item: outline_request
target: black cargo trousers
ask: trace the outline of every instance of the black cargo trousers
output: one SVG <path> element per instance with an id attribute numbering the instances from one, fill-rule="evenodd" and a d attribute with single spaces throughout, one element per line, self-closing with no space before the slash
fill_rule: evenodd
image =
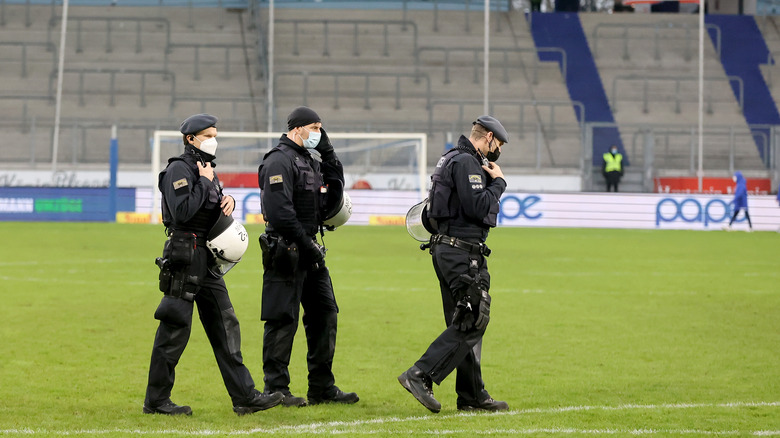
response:
<path id="1" fill-rule="evenodd" d="M 265 321 L 263 341 L 263 363 L 265 392 L 279 391 L 288 392 L 290 381 L 289 366 L 294 337 L 297 330 L 301 305 L 304 312 L 302 320 L 307 341 L 308 387 L 308 396 L 318 398 L 335 383 L 332 367 L 335 350 L 337 329 L 338 309 L 328 268 L 324 267 L 314 270 L 308 268 L 302 257 L 295 271 L 290 275 L 284 275 L 271 266 L 264 268 L 263 281 L 261 319 Z"/>
<path id="2" fill-rule="evenodd" d="M 253 396 L 255 385 L 250 373 L 244 364 L 240 347 L 241 343 L 239 323 L 230 300 L 224 280 L 210 275 L 207 268 L 208 251 L 205 245 L 198 244 L 189 270 L 190 275 L 197 275 L 200 279 L 200 287 L 193 302 L 166 294 L 155 312 L 155 318 L 160 320 L 153 346 L 145 402 L 146 406 L 158 406 L 169 399 L 174 382 L 176 366 L 189 340 L 192 323 L 193 307 L 196 302 L 200 319 L 212 348 L 225 385 L 234 406 L 244 406 Z M 167 244 L 162 256 L 167 257 Z"/>
<path id="3" fill-rule="evenodd" d="M 415 365 L 431 377 L 432 381 L 439 384 L 457 367 L 456 390 L 458 397 L 458 404 L 475 404 L 488 398 L 490 394 L 485 390 L 481 372 L 481 352 L 482 340 L 486 327 L 481 330 L 474 328 L 464 332 L 452 325 L 452 321 L 458 299 L 457 292 L 463 288 L 467 288 L 469 284 L 464 284 L 461 274 L 469 274 L 470 260 L 477 260 L 479 273 L 489 291 L 490 278 L 487 267 L 487 260 L 483 255 L 470 252 L 444 244 L 436 244 L 431 249 L 434 269 L 439 280 L 445 320 L 447 327 L 431 345 Z"/>

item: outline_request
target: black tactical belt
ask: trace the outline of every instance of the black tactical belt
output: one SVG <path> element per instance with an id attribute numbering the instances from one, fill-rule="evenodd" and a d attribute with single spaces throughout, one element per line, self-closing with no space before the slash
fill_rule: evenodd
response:
<path id="1" fill-rule="evenodd" d="M 195 241 L 197 245 L 205 247 L 206 245 L 207 238 L 204 236 L 194 232 L 190 231 L 169 229 L 168 236 L 169 240 L 174 231 L 176 233 L 186 233 L 195 235 Z"/>
<path id="2" fill-rule="evenodd" d="M 438 244 L 446 244 L 456 248 L 461 249 L 474 254 L 480 254 L 487 257 L 492 253 L 485 243 L 473 243 L 454 237 L 441 234 L 431 236 L 430 246 Z"/>

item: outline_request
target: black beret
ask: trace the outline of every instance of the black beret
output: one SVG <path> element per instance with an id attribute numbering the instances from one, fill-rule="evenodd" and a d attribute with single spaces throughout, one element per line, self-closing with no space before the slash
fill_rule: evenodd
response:
<path id="1" fill-rule="evenodd" d="M 321 122 L 320 118 L 316 112 L 309 108 L 304 106 L 299 107 L 294 109 L 290 114 L 287 121 L 289 131 L 297 127 L 305 126 L 314 123 Z"/>
<path id="2" fill-rule="evenodd" d="M 189 117 L 183 121 L 180 128 L 180 132 L 185 135 L 190 134 L 195 134 L 207 128 L 216 126 L 218 120 L 215 116 L 208 114 L 197 114 Z"/>
<path id="3" fill-rule="evenodd" d="M 473 124 L 478 124 L 482 126 L 494 134 L 495 138 L 499 140 L 504 143 L 508 143 L 508 135 L 506 130 L 498 120 L 491 116 L 483 115 L 478 118 Z"/>

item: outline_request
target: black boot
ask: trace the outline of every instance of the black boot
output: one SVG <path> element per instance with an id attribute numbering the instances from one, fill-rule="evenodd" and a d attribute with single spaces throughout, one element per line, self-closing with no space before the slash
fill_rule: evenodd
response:
<path id="1" fill-rule="evenodd" d="M 346 393 L 342 391 L 334 385 L 331 389 L 327 390 L 321 394 L 318 395 L 308 394 L 308 403 L 311 405 L 315 405 L 325 403 L 330 403 L 353 404 L 359 401 L 358 395 L 354 392 Z"/>
<path id="2" fill-rule="evenodd" d="M 434 397 L 431 378 L 416 366 L 413 366 L 398 377 L 399 383 L 409 392 L 425 407 L 434 413 L 438 413 L 441 409 L 441 405 Z"/>
<path id="3" fill-rule="evenodd" d="M 282 402 L 284 395 L 280 392 L 276 392 L 269 394 L 261 393 L 256 390 L 254 396 L 246 404 L 239 406 L 234 406 L 233 409 L 236 414 L 241 415 L 250 414 L 259 411 L 268 409 L 278 405 Z"/>
<path id="4" fill-rule="evenodd" d="M 188 406 L 181 406 L 177 405 L 169 399 L 161 405 L 155 406 L 150 406 L 145 403 L 143 407 L 143 414 L 153 414 L 176 415 L 192 415 L 192 409 Z"/>
<path id="5" fill-rule="evenodd" d="M 292 395 L 289 391 L 282 391 L 283 397 L 281 404 L 285 407 L 303 407 L 308 405 L 307 401 L 305 398 Z"/>
<path id="6" fill-rule="evenodd" d="M 473 404 L 469 403 L 462 403 L 458 402 L 457 407 L 458 410 L 476 410 L 493 411 L 508 410 L 508 404 L 504 401 L 497 401 L 492 398 L 493 397 L 489 397 L 482 401 Z"/>

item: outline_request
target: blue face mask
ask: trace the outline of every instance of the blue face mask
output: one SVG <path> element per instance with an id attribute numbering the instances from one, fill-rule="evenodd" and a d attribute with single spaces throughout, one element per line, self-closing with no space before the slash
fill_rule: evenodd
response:
<path id="1" fill-rule="evenodd" d="M 611 152 L 613 155 L 616 154 L 617 154 L 618 150 L 616 149 L 612 149 Z"/>
<path id="2" fill-rule="evenodd" d="M 303 139 L 303 146 L 308 149 L 314 149 L 319 144 L 321 137 L 321 132 L 316 132 L 306 130 L 310 133 L 307 139 Z"/>

